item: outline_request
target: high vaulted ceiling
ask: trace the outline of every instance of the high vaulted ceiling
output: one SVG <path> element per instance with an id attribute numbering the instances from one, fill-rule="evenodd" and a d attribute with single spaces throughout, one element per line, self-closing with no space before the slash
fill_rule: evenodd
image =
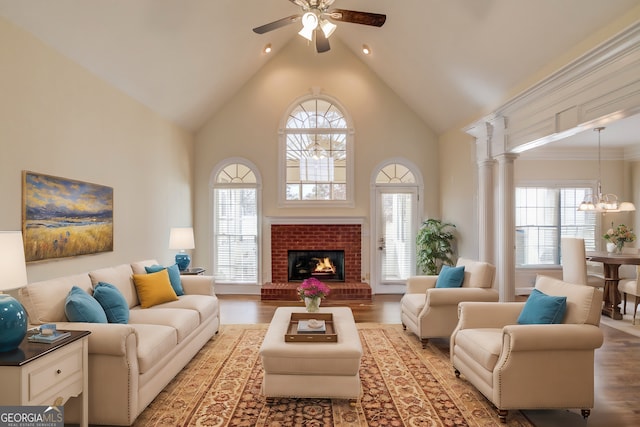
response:
<path id="1" fill-rule="evenodd" d="M 34 35 L 159 114 L 190 130 L 196 131 L 270 58 L 261 52 L 266 43 L 271 43 L 275 54 L 297 35 L 298 23 L 261 35 L 254 34 L 251 28 L 300 12 L 300 7 L 287 0 L 0 0 L 0 15 Z M 437 133 L 465 124 L 480 113 L 496 107 L 513 93 L 514 89 L 603 27 L 640 5 L 640 0 L 336 0 L 332 7 L 387 14 L 387 21 L 382 28 L 337 22 L 338 27 L 331 39 L 338 38 L 357 55 L 365 42 L 374 53 L 362 59 L 391 88 Z"/>

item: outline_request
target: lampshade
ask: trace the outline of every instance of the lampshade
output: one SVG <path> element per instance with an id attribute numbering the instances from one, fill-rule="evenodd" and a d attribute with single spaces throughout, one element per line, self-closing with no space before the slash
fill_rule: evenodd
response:
<path id="1" fill-rule="evenodd" d="M 326 38 L 329 38 L 333 33 L 337 27 L 336 25 L 325 19 L 321 19 L 320 22 L 320 26 Z"/>
<path id="2" fill-rule="evenodd" d="M 298 34 L 310 41 L 313 41 L 313 31 L 317 28 L 318 24 L 318 17 L 314 13 L 310 12 L 306 12 L 302 18 L 303 27 Z"/>
<path id="3" fill-rule="evenodd" d="M 192 227 L 180 227 L 170 229 L 169 249 L 176 249 L 181 251 L 175 256 L 176 265 L 177 264 L 180 271 L 183 271 L 187 269 L 190 263 L 190 256 L 183 250 L 190 249 L 194 249 L 195 247 L 193 229 Z"/>
<path id="4" fill-rule="evenodd" d="M 180 250 L 193 249 L 195 248 L 193 228 L 191 227 L 179 227 L 177 228 L 171 228 L 170 232 L 169 245 L 169 249 L 175 249 Z"/>
<path id="5" fill-rule="evenodd" d="M 22 234 L 18 231 L 1 231 L 0 236 L 0 272 L 0 291 L 6 291 L 24 287 L 27 283 L 27 277 Z M 28 320 L 24 309 L 17 299 L 7 294 L 0 294 L 0 352 L 5 352 L 13 350 L 19 346 L 26 334 Z"/>
<path id="6" fill-rule="evenodd" d="M 0 291 L 6 291 L 16 289 L 27 285 L 27 277 L 24 250 L 22 234 L 18 231 L 2 231 L 0 234 L 0 270 L 3 274 L 0 274 Z"/>

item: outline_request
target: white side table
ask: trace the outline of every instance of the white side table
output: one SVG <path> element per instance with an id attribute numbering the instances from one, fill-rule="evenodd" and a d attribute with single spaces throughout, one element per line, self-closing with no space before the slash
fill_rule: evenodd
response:
<path id="1" fill-rule="evenodd" d="M 0 387 L 0 405 L 45 406 L 59 406 L 63 404 L 71 397 L 76 397 L 82 395 L 82 410 L 81 427 L 88 427 L 88 341 L 89 331 L 71 331 L 71 336 L 53 344 L 31 343 L 25 338 L 18 349 L 0 353 L 0 378 L 2 378 L 2 387 Z"/>

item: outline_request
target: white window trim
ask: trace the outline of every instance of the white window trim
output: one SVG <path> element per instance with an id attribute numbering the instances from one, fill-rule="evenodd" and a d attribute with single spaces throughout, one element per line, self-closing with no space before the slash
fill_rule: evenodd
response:
<path id="1" fill-rule="evenodd" d="M 256 183 L 250 186 L 256 188 L 257 228 L 257 268 L 256 283 L 249 286 L 262 286 L 262 280 L 262 215 L 262 178 L 259 170 L 253 162 L 241 157 L 232 157 L 223 160 L 216 164 L 212 170 L 209 179 L 209 213 L 208 217 L 209 235 L 209 242 L 214 242 L 214 228 L 213 223 L 215 211 L 215 188 L 232 188 L 238 184 L 222 184 L 216 182 L 216 178 L 221 171 L 228 165 L 236 163 L 242 164 L 251 169 L 254 174 L 256 179 Z M 213 252 L 211 255 L 212 268 L 216 266 L 215 252 L 211 246 L 210 248 Z M 242 283 L 231 283 L 228 285 L 242 287 Z M 216 285 L 222 285 L 227 284 L 224 282 L 216 282 Z M 245 185 L 247 188 L 251 185 Z"/>
<path id="2" fill-rule="evenodd" d="M 353 126 L 353 122 L 345 107 L 335 98 L 326 94 L 312 93 L 298 98 L 289 105 L 280 122 L 278 133 L 278 207 L 283 208 L 307 208 L 312 207 L 341 208 L 346 207 L 351 208 L 355 207 L 354 188 L 355 184 L 354 180 L 355 156 L 354 152 L 355 138 L 355 132 Z M 286 187 L 286 137 L 287 133 L 286 124 L 290 114 L 298 105 L 306 101 L 318 98 L 323 99 L 331 102 L 340 110 L 347 124 L 346 147 L 347 162 L 346 179 L 346 200 L 286 200 Z M 326 130 L 330 133 L 332 130 Z"/>

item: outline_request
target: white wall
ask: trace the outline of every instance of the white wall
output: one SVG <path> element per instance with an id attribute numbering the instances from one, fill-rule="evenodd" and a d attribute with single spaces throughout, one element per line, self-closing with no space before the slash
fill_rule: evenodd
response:
<path id="1" fill-rule="evenodd" d="M 20 230 L 22 206 L 21 195 L 22 171 L 26 170 L 109 186 L 114 188 L 114 252 L 31 263 L 27 267 L 30 282 L 141 259 L 156 258 L 162 263 L 172 261 L 173 254 L 167 249 L 170 226 L 191 225 L 192 211 L 192 175 L 193 137 L 152 112 L 25 32 L 0 18 L 0 134 L 0 193 L 3 197 L 0 212 L 0 230 Z"/>
<path id="2" fill-rule="evenodd" d="M 211 225 L 210 196 L 208 185 L 213 167 L 224 159 L 237 156 L 246 158 L 257 166 L 263 179 L 263 215 L 270 216 L 354 216 L 370 218 L 370 178 L 374 167 L 384 160 L 394 157 L 404 157 L 417 165 L 424 177 L 425 184 L 424 211 L 426 216 L 439 216 L 439 178 L 438 147 L 435 135 L 414 112 L 371 71 L 362 60 L 335 39 L 329 52 L 320 55 L 300 37 L 296 37 L 280 52 L 273 56 L 233 98 L 227 105 L 215 114 L 196 136 L 196 158 L 195 191 L 197 240 L 201 242 L 210 242 Z M 355 133 L 355 204 L 353 208 L 327 209 L 279 208 L 277 204 L 278 169 L 278 127 L 287 109 L 297 98 L 310 93 L 312 87 L 319 87 L 321 92 L 336 98 L 345 108 L 354 121 Z M 212 255 L 209 247 L 204 248 L 196 242 L 197 250 L 193 262 L 211 269 Z M 368 254 L 363 257 L 363 264 L 368 264 Z M 363 232 L 368 233 L 368 221 Z"/>

